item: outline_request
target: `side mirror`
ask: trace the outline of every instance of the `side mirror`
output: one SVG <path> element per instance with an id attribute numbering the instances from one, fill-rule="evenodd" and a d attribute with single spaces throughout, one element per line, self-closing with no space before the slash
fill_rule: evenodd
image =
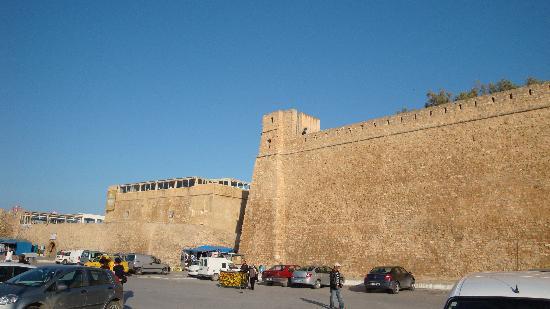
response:
<path id="1" fill-rule="evenodd" d="M 59 292 L 67 290 L 69 288 L 66 284 L 62 283 L 58 283 L 57 286 L 57 291 Z"/>

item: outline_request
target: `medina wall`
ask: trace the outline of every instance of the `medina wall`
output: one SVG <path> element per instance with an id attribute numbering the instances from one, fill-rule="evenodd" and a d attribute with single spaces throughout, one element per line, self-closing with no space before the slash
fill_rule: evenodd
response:
<path id="1" fill-rule="evenodd" d="M 213 244 L 231 247 L 235 245 L 236 233 L 200 225 L 172 223 L 174 224 L 151 223 L 119 222 L 117 223 L 89 224 L 44 224 L 20 225 L 17 237 L 28 240 L 35 244 L 47 245 L 50 235 L 55 232 L 57 236 L 57 250 L 64 249 L 68 250 L 75 249 L 84 249 L 105 251 L 110 253 L 123 252 L 134 252 L 154 255 L 172 267 L 180 266 L 180 256 L 182 248 L 188 248 L 206 244 Z"/>
<path id="2" fill-rule="evenodd" d="M 263 130 L 241 237 L 241 250 L 251 262 L 265 264 L 280 262 L 301 264 L 341 262 L 348 277 L 361 277 L 375 265 L 400 264 L 422 278 L 455 278 L 472 271 L 493 270 L 508 270 L 550 267 L 550 102 L 550 84 L 543 84 L 368 121 L 338 128 L 320 131 L 319 120 L 293 110 L 274 112 L 263 117 Z"/>

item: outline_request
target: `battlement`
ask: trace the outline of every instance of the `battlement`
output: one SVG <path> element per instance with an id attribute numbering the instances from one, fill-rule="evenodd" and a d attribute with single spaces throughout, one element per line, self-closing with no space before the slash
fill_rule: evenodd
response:
<path id="1" fill-rule="evenodd" d="M 550 108 L 550 82 L 538 85 L 532 85 L 470 99 L 457 101 L 437 106 L 415 110 L 365 121 L 340 127 L 323 130 L 313 130 L 287 136 L 283 144 L 277 147 L 261 148 L 259 156 L 267 156 L 275 154 L 287 154 L 346 144 L 394 134 L 403 134 L 411 131 L 422 130 L 464 122 L 471 121 L 541 108 Z M 266 127 L 266 122 L 273 114 L 289 112 L 290 111 L 279 111 L 264 116 L 264 132 Z M 299 113 L 306 116 L 320 121 L 316 118 Z M 269 129 L 269 120 L 267 125 Z"/>

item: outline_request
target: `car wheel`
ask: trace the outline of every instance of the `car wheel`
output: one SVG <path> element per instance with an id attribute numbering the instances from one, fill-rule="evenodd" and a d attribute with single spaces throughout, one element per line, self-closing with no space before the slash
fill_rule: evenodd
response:
<path id="1" fill-rule="evenodd" d="M 118 302 L 113 302 L 115 301 L 108 303 L 106 307 L 104 308 L 107 309 L 122 309 L 122 308 Z"/>
<path id="2" fill-rule="evenodd" d="M 138 275 L 142 275 L 143 273 L 142 269 L 140 268 L 136 268 L 135 270 L 135 274 Z"/>
<path id="3" fill-rule="evenodd" d="M 269 286 L 273 286 L 273 282 L 267 282 L 268 287 Z"/>
<path id="4" fill-rule="evenodd" d="M 41 308 L 37 305 L 31 305 L 25 308 L 26 309 L 39 309 Z"/>
<path id="5" fill-rule="evenodd" d="M 365 291 L 367 293 L 372 293 L 373 291 L 373 289 L 366 288 Z"/>
<path id="6" fill-rule="evenodd" d="M 410 288 L 409 286 L 409 290 L 414 291 L 415 289 L 415 283 L 414 279 L 411 283 Z"/>
<path id="7" fill-rule="evenodd" d="M 391 290 L 391 294 L 398 294 L 400 290 L 400 286 L 398 281 L 397 280 L 394 284 L 393 288 Z"/>
<path id="8" fill-rule="evenodd" d="M 317 280 L 313 286 L 314 289 L 318 289 L 321 288 L 321 281 L 319 280 Z"/>
<path id="9" fill-rule="evenodd" d="M 168 269 L 166 268 L 164 268 L 161 270 L 161 274 L 166 275 L 168 274 Z"/>
<path id="10" fill-rule="evenodd" d="M 211 278 L 212 281 L 218 281 L 219 279 L 219 274 L 214 274 Z"/>
<path id="11" fill-rule="evenodd" d="M 68 261 L 67 260 L 63 260 L 62 263 L 63 265 L 67 265 L 68 263 Z"/>

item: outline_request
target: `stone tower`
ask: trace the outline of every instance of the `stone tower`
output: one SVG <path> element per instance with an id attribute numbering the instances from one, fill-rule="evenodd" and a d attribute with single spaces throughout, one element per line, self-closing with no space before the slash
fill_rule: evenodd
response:
<path id="1" fill-rule="evenodd" d="M 249 198 L 246 210 L 240 247 L 240 253 L 250 254 L 265 263 L 280 263 L 285 262 L 284 242 L 285 238 L 285 214 L 287 210 L 285 205 L 283 168 L 285 153 L 285 147 L 288 141 L 300 136 L 320 131 L 320 120 L 311 116 L 301 113 L 294 109 L 276 111 L 263 116 L 262 123 L 262 132 L 259 153 L 255 162 L 251 194 Z M 252 228 L 261 222 L 262 227 Z"/>

